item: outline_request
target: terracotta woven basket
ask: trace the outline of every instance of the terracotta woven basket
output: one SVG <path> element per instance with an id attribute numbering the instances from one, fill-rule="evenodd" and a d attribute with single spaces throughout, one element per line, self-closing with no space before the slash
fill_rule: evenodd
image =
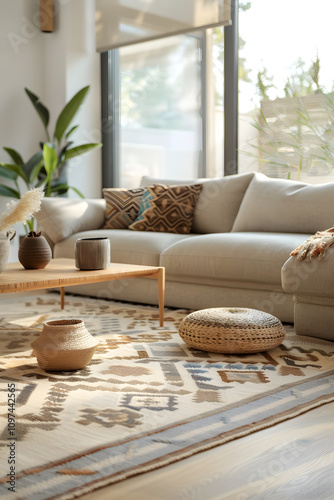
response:
<path id="1" fill-rule="evenodd" d="M 60 320 L 48 321 L 44 323 L 42 332 L 38 338 L 31 344 L 37 359 L 38 363 L 43 370 L 59 371 L 76 370 L 85 367 L 90 361 L 96 349 L 98 343 L 85 327 L 83 320 L 79 319 L 64 319 Z"/>
<path id="2" fill-rule="evenodd" d="M 245 308 L 211 308 L 193 312 L 183 319 L 179 327 L 179 333 L 182 339 L 190 346 L 205 351 L 231 354 L 238 353 L 250 353 L 266 351 L 275 347 L 281 344 L 285 336 L 285 331 L 281 322 L 275 317 L 267 313 L 261 311 Z"/>

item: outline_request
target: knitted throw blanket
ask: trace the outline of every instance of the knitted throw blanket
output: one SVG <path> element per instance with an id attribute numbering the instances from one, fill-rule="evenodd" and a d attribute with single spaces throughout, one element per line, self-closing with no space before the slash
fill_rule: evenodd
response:
<path id="1" fill-rule="evenodd" d="M 317 257 L 319 261 L 324 258 L 325 252 L 328 248 L 334 245 L 334 226 L 324 231 L 319 231 L 304 242 L 289 255 L 296 256 L 299 261 L 305 260 L 303 259 L 310 260 Z"/>

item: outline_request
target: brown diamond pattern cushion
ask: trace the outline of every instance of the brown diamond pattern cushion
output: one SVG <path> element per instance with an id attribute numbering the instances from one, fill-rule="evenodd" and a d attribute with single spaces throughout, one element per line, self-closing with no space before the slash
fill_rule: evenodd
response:
<path id="1" fill-rule="evenodd" d="M 186 234 L 190 232 L 192 226 L 195 208 L 202 188 L 202 184 L 194 184 L 196 185 L 178 186 L 155 185 L 147 187 L 143 195 L 139 212 L 137 219 L 129 227 L 129 229 L 140 231 L 150 231 Z"/>
<path id="2" fill-rule="evenodd" d="M 103 196 L 106 201 L 106 205 L 105 222 L 103 228 L 106 229 L 127 229 L 130 224 L 135 220 L 138 214 L 142 196 L 146 188 L 129 189 L 121 188 L 103 188 Z"/>

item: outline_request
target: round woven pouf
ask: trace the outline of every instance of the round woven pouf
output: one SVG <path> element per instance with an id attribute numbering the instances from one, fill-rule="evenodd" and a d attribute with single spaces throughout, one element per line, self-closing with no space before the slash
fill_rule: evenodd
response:
<path id="1" fill-rule="evenodd" d="M 285 331 L 281 322 L 274 316 L 264 312 L 247 308 L 210 308 L 191 313 L 182 320 L 179 327 L 179 333 L 184 342 L 191 347 L 206 351 L 230 354 L 249 353 L 260 352 L 269 350 L 281 344 L 285 336 Z"/>

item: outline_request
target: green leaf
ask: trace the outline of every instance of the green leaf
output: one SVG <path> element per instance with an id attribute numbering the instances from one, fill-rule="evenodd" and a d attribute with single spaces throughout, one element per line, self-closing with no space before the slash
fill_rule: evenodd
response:
<path id="1" fill-rule="evenodd" d="M 84 144 L 67 150 L 64 155 L 65 159 L 66 160 L 83 154 L 91 150 L 102 146 L 102 144 L 100 143 L 87 143 L 89 144 Z"/>
<path id="2" fill-rule="evenodd" d="M 30 219 L 28 219 L 26 224 L 27 224 L 29 228 L 29 232 L 32 232 L 34 228 L 34 219 L 33 217 Z"/>
<path id="3" fill-rule="evenodd" d="M 41 151 L 39 151 L 36 153 L 24 164 L 22 168 L 23 168 L 26 174 L 26 177 L 29 179 L 34 168 L 39 164 L 42 159 L 43 161 L 43 152 Z"/>
<path id="4" fill-rule="evenodd" d="M 40 117 L 46 130 L 49 122 L 49 112 L 47 108 L 41 103 L 40 99 L 36 94 L 32 93 L 29 89 L 25 88 L 25 90 L 32 103 Z"/>
<path id="5" fill-rule="evenodd" d="M 50 177 L 57 166 L 58 158 L 57 160 L 57 155 L 54 149 L 47 144 L 45 143 L 43 147 L 43 153 L 44 167 L 47 173 L 48 177 Z"/>
<path id="6" fill-rule="evenodd" d="M 67 140 L 71 134 L 80 126 L 78 125 L 73 126 L 68 132 L 67 132 L 65 137 L 66 137 Z"/>
<path id="7" fill-rule="evenodd" d="M 2 163 L 1 165 L 7 169 L 15 174 L 16 174 L 15 181 L 18 175 L 20 177 L 27 183 L 28 183 L 28 179 L 26 175 L 26 174 L 21 166 L 12 164 L 6 164 Z"/>
<path id="8" fill-rule="evenodd" d="M 52 193 L 63 194 L 65 193 L 70 189 L 74 190 L 81 198 L 85 198 L 85 197 L 78 189 L 73 187 L 74 186 L 68 186 L 68 185 L 64 183 L 55 186 L 51 188 L 51 191 Z"/>
<path id="9" fill-rule="evenodd" d="M 69 188 L 76 192 L 81 198 L 85 198 L 85 196 L 76 188 L 72 186 L 69 186 Z"/>
<path id="10" fill-rule="evenodd" d="M 270 128 L 268 123 L 262 110 L 260 110 L 260 114 L 263 121 L 266 126 Z"/>
<path id="11" fill-rule="evenodd" d="M 77 112 L 85 97 L 89 89 L 89 86 L 87 86 L 82 89 L 66 104 L 64 108 L 60 114 L 56 123 L 55 131 L 54 136 L 57 140 L 59 144 L 65 132 L 68 128 L 72 120 Z"/>
<path id="12" fill-rule="evenodd" d="M 282 160 L 264 159 L 260 158 L 259 161 L 259 162 L 269 164 L 267 165 L 283 167 L 287 168 L 288 166 L 287 162 L 283 159 Z"/>
<path id="13" fill-rule="evenodd" d="M 68 191 L 70 187 L 65 183 L 61 183 L 63 184 L 58 184 L 51 187 L 50 193 L 60 195 L 64 194 Z"/>
<path id="14" fill-rule="evenodd" d="M 51 195 L 60 196 L 66 194 L 69 188 L 70 187 L 64 184 L 60 184 L 62 185 L 54 186 L 50 191 L 50 197 Z"/>
<path id="15" fill-rule="evenodd" d="M 8 153 L 14 162 L 16 164 L 21 166 L 25 163 L 24 162 L 20 154 L 15 150 L 11 148 L 6 147 L 2 148 Z"/>
<path id="16" fill-rule="evenodd" d="M 259 131 L 262 132 L 264 132 L 264 128 L 256 122 L 254 122 L 250 124 Z"/>
<path id="17" fill-rule="evenodd" d="M 20 199 L 20 194 L 18 191 L 6 186 L 2 185 L 0 185 L 0 195 L 3 196 Z"/>
<path id="18" fill-rule="evenodd" d="M 37 178 L 40 171 L 44 164 L 44 162 L 42 158 L 41 161 L 36 165 L 35 165 L 31 171 L 29 179 L 30 184 L 33 184 L 36 179 Z"/>
<path id="19" fill-rule="evenodd" d="M 17 174 L 16 172 L 12 170 L 7 168 L 7 164 L 0 163 L 0 175 L 1 177 L 15 181 L 17 178 Z"/>
<path id="20" fill-rule="evenodd" d="M 59 153 L 58 156 L 58 166 L 59 166 L 65 161 L 65 157 L 64 154 L 67 149 L 74 143 L 72 142 L 67 142 L 62 148 Z"/>

